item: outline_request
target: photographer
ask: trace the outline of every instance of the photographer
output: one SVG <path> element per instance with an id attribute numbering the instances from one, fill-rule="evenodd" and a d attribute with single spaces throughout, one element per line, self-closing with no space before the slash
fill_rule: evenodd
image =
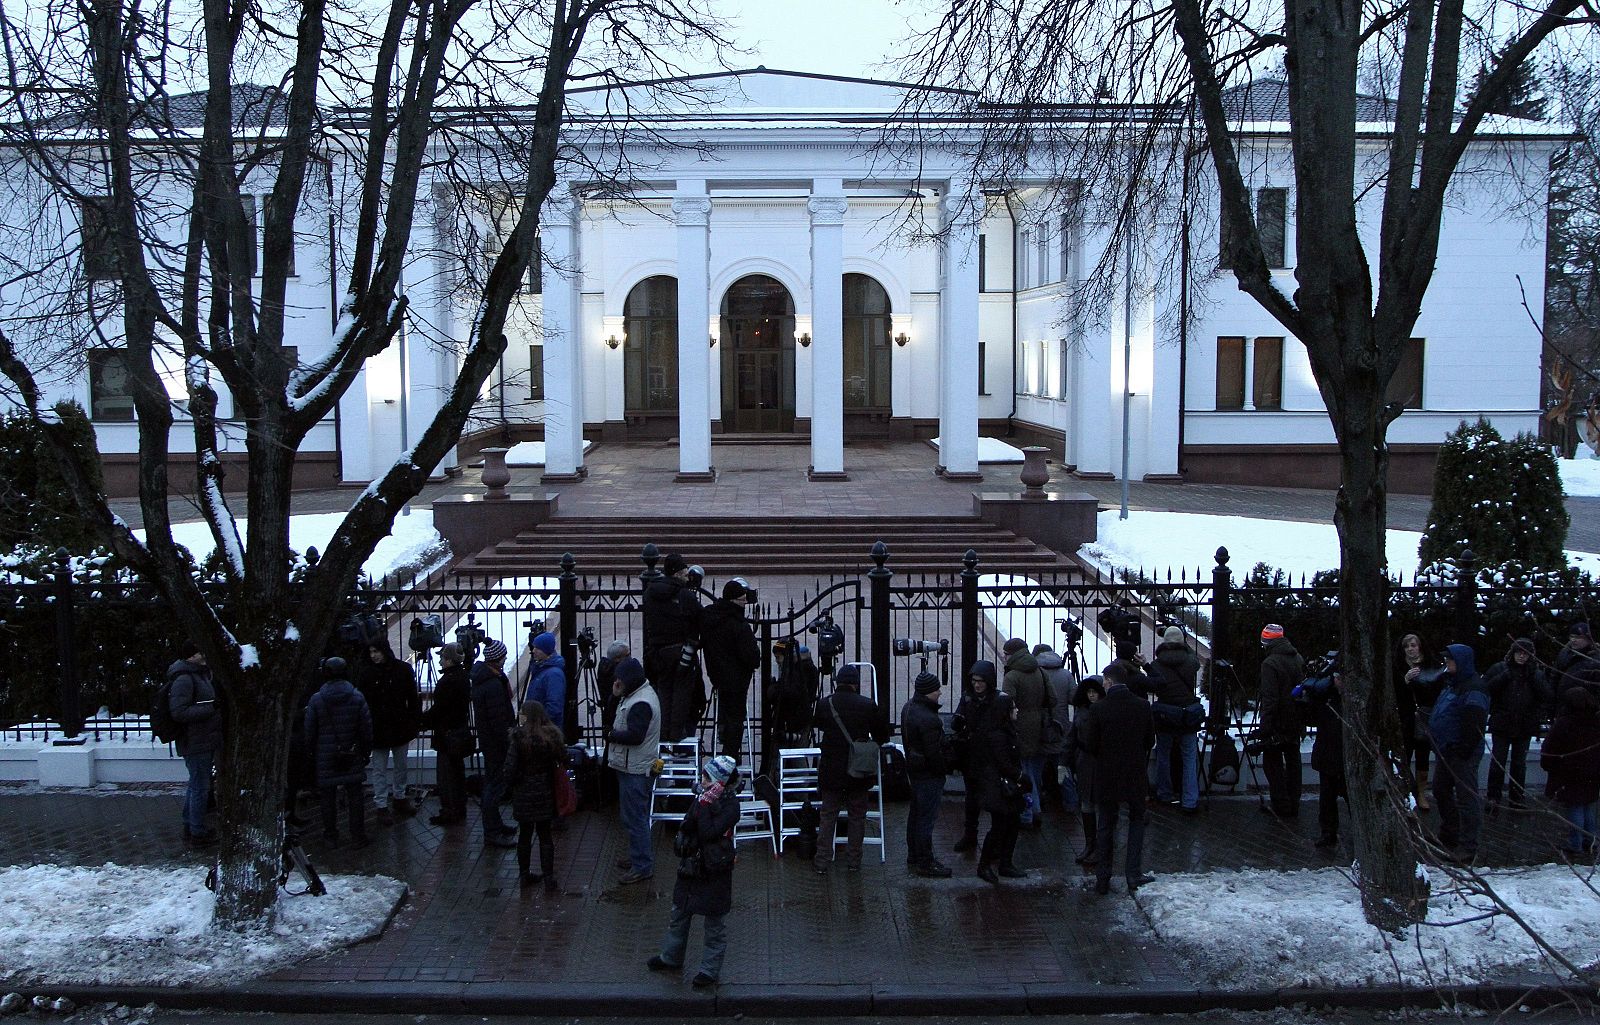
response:
<path id="1" fill-rule="evenodd" d="M 855 872 L 860 870 L 870 792 L 878 777 L 877 765 L 869 775 L 860 775 L 852 770 L 852 746 L 869 742 L 881 746 L 893 736 L 887 713 L 871 699 L 859 693 L 860 669 L 851 663 L 838 670 L 833 694 L 818 704 L 812 725 L 821 732 L 818 782 L 820 821 L 814 868 L 818 874 L 825 874 L 834 856 L 834 838 L 841 808 L 848 813 L 848 833 L 845 860 L 846 871 Z"/>
<path id="2" fill-rule="evenodd" d="M 752 675 L 761 665 L 761 650 L 745 610 L 756 602 L 756 593 L 743 578 L 733 578 L 725 583 L 721 597 L 704 610 L 701 619 L 701 636 L 706 670 L 713 689 L 718 695 L 718 740 L 721 753 L 738 760 L 742 751 L 748 694 Z"/>
<path id="3" fill-rule="evenodd" d="M 1097 622 L 1105 636 L 1114 642 L 1116 660 L 1127 662 L 1138 660 L 1142 631 L 1142 621 L 1138 612 L 1133 608 L 1131 600 L 1125 597 L 1116 604 L 1105 609 L 1097 616 Z"/>
<path id="4" fill-rule="evenodd" d="M 429 819 L 431 824 L 445 826 L 461 823 L 466 817 L 465 761 L 474 748 L 470 726 L 471 694 L 464 653 L 460 644 L 452 642 L 438 648 L 441 668 L 432 696 L 432 703 L 422 716 L 422 726 L 431 732 L 431 745 L 436 754 L 436 769 L 441 813 Z"/>
<path id="5" fill-rule="evenodd" d="M 966 739 L 966 762 L 962 768 L 967 788 L 965 832 L 956 849 L 959 853 L 976 849 L 979 812 L 989 811 L 990 828 L 982 843 L 977 876 L 990 884 L 998 884 L 1000 877 L 1023 878 L 1027 875 L 1013 863 L 1023 802 L 1021 757 L 1018 749 L 1014 706 L 1009 696 L 998 691 L 996 666 L 985 659 L 974 662 L 969 673 L 970 694 L 962 699 L 956 714 L 956 733 Z"/>
<path id="6" fill-rule="evenodd" d="M 557 650 L 557 640 L 552 633 L 542 632 L 533 638 L 529 649 L 531 676 L 523 696 L 523 702 L 536 701 L 544 706 L 557 731 L 564 731 L 567 681 L 565 660 Z"/>
<path id="7" fill-rule="evenodd" d="M 1440 816 L 1439 844 L 1453 850 L 1452 860 L 1469 863 L 1476 855 L 1482 816 L 1481 797 L 1478 785 L 1490 700 L 1475 667 L 1475 651 L 1464 643 L 1446 646 L 1444 686 L 1435 704 L 1428 728 L 1441 762 L 1432 782 L 1434 803 Z"/>
<path id="8" fill-rule="evenodd" d="M 1294 689 L 1294 698 L 1311 706 L 1316 731 L 1311 756 L 1311 767 L 1318 773 L 1319 783 L 1318 817 L 1320 834 L 1315 846 L 1326 850 L 1338 845 L 1338 800 L 1343 797 L 1348 805 L 1348 793 L 1344 763 L 1344 726 L 1342 714 L 1342 680 L 1337 670 L 1337 653 L 1328 656 L 1315 675 Z"/>
<path id="9" fill-rule="evenodd" d="M 1261 632 L 1260 638 L 1265 657 L 1261 665 L 1258 698 L 1262 767 L 1269 784 L 1269 804 L 1262 807 L 1262 811 L 1284 819 L 1298 817 L 1302 788 L 1300 752 L 1306 730 L 1301 706 L 1291 698 L 1293 690 L 1305 677 L 1304 660 L 1285 636 L 1283 626 L 1268 623 Z"/>
<path id="10" fill-rule="evenodd" d="M 1148 790 L 1147 759 L 1154 740 L 1154 722 L 1148 704 L 1130 688 L 1130 663 L 1118 659 L 1104 669 L 1105 697 L 1092 705 L 1076 725 L 1082 747 L 1096 760 L 1095 804 L 1097 812 L 1096 839 L 1097 874 L 1095 892 L 1102 895 L 1109 892 L 1116 832 L 1121 811 L 1125 806 L 1129 816 L 1124 863 L 1124 876 L 1129 895 L 1152 879 L 1142 871 L 1142 848 L 1145 825 L 1145 801 Z"/>
<path id="11" fill-rule="evenodd" d="M 705 696 L 697 659 L 701 610 L 697 591 L 689 582 L 689 567 L 679 554 L 666 555 L 663 575 L 652 580 L 645 589 L 642 606 L 646 674 L 656 688 L 661 708 L 661 738 L 667 742 L 679 741 L 693 734 L 703 708 Z"/>
<path id="12" fill-rule="evenodd" d="M 953 872 L 934 857 L 932 837 L 951 761 L 951 745 L 939 714 L 941 687 L 938 677 L 924 670 L 915 677 L 913 698 L 904 706 L 901 716 L 901 730 L 905 748 L 906 766 L 912 794 L 906 829 L 907 861 L 917 875 L 927 878 L 949 878 Z"/>
<path id="13" fill-rule="evenodd" d="M 1164 632 L 1153 662 L 1146 667 L 1156 728 L 1155 789 L 1158 801 L 1167 804 L 1178 803 L 1181 794 L 1181 810 L 1192 813 L 1198 810 L 1199 789 L 1197 732 L 1204 721 L 1205 710 L 1196 691 L 1200 662 L 1185 644 L 1182 629 L 1170 625 Z M 1173 749 L 1178 753 L 1180 778 L 1178 793 L 1174 793 L 1173 770 Z"/>

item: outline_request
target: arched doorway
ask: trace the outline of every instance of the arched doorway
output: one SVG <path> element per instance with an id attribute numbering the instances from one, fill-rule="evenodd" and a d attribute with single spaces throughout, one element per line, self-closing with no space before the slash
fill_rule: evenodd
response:
<path id="1" fill-rule="evenodd" d="M 624 369 L 625 409 L 627 414 L 674 413 L 678 410 L 678 309 L 677 280 L 672 276 L 658 275 L 643 279 L 631 289 L 624 303 L 625 331 Z"/>
<path id="2" fill-rule="evenodd" d="M 881 284 L 867 275 L 851 273 L 843 276 L 843 343 L 844 407 L 849 410 L 888 412 L 891 404 L 891 349 L 892 311 L 888 294 Z"/>
<path id="3" fill-rule="evenodd" d="M 765 275 L 750 275 L 737 280 L 725 293 L 721 306 L 722 423 L 724 432 L 782 433 L 793 431 L 795 410 L 794 304 L 790 294 L 780 281 Z"/>

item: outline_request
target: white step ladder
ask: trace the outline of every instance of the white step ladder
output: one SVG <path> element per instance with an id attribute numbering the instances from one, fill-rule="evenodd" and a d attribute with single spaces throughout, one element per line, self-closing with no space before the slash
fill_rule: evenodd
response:
<path id="1" fill-rule="evenodd" d="M 662 773 L 655 779 L 651 802 L 650 825 L 660 822 L 679 823 L 695 796 L 695 788 L 699 774 L 699 745 L 697 736 L 678 741 L 660 743 L 659 754 L 664 766 Z"/>

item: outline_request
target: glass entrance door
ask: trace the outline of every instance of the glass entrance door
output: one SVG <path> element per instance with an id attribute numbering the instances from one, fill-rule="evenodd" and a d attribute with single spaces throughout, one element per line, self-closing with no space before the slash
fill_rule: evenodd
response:
<path id="1" fill-rule="evenodd" d="M 724 296 L 721 313 L 722 424 L 724 432 L 757 433 L 785 433 L 794 430 L 794 322 L 792 298 L 779 281 L 765 275 L 753 275 L 737 280 Z"/>

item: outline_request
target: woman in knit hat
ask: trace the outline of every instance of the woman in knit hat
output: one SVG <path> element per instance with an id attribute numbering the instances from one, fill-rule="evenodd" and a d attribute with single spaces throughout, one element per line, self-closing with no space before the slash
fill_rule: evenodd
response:
<path id="1" fill-rule="evenodd" d="M 683 969 L 692 919 L 696 914 L 703 918 L 704 940 L 701 964 L 691 983 L 699 990 L 717 985 L 728 946 L 725 917 L 732 905 L 733 834 L 740 817 L 738 794 L 740 782 L 737 763 L 726 754 L 704 760 L 698 794 L 683 818 L 675 846 L 680 853 L 680 870 L 674 890 L 668 928 L 660 953 L 649 958 L 648 967 L 656 971 L 679 972 Z"/>

